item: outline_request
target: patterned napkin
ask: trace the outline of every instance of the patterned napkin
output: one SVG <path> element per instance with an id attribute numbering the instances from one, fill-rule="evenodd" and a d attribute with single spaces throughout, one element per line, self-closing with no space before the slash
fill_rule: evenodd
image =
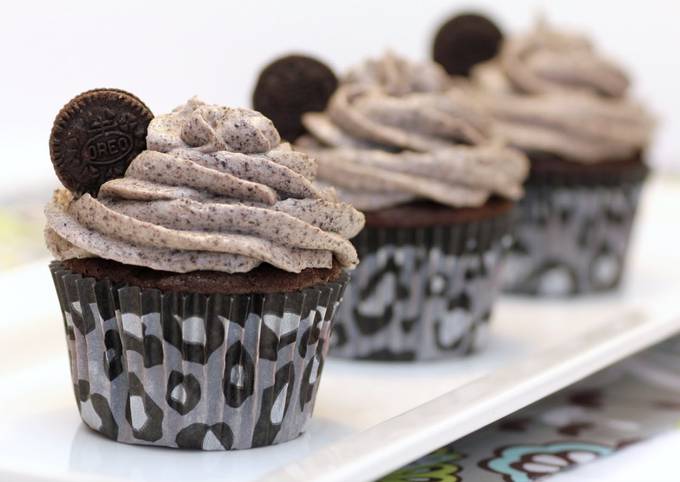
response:
<path id="1" fill-rule="evenodd" d="M 546 478 L 619 451 L 630 445 L 666 431 L 680 429 L 680 337 L 676 337 L 624 361 L 460 440 L 441 448 L 382 478 L 379 482 L 524 482 Z"/>

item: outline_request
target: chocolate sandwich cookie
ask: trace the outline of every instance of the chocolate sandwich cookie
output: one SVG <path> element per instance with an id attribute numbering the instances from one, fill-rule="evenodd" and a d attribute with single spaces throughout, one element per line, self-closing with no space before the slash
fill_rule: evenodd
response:
<path id="1" fill-rule="evenodd" d="M 473 13 L 468 13 L 455 16 L 442 25 L 435 36 L 433 44 L 433 59 L 444 67 L 449 74 L 467 76 L 474 65 L 493 58 L 498 53 L 503 36 L 499 28 L 489 19 L 481 15 Z"/>
<path id="2" fill-rule="evenodd" d="M 259 76 L 253 95 L 253 107 L 273 121 L 282 138 L 292 142 L 306 131 L 301 121 L 303 113 L 324 111 L 329 99 L 337 87 L 338 81 L 332 70 L 322 62 L 310 57 L 299 55 L 289 55 L 273 62 L 263 69 Z"/>
<path id="3" fill-rule="evenodd" d="M 133 159 L 146 148 L 146 132 L 153 115 L 147 106 L 134 95 L 118 89 L 94 89 L 78 95 L 62 108 L 55 119 L 50 138 L 50 153 L 56 174 L 64 186 L 76 194 L 89 193 L 96 196 L 100 186 L 108 180 L 122 176 Z"/>

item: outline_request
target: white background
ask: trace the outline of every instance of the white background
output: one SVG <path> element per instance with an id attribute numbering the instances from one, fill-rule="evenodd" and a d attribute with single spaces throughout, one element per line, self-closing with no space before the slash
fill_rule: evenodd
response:
<path id="1" fill-rule="evenodd" d="M 210 102 L 249 106 L 251 90 L 258 70 L 273 57 L 293 50 L 316 54 L 340 71 L 368 55 L 377 55 L 389 47 L 415 58 L 428 58 L 433 31 L 450 14 L 465 8 L 491 12 L 506 31 L 527 29 L 541 12 L 552 22 L 589 32 L 603 49 L 635 72 L 635 93 L 649 104 L 661 123 L 651 156 L 655 165 L 680 165 L 680 56 L 680 2 L 674 0 L 618 1 L 555 0 L 545 1 L 517 0 L 466 2 L 451 0 L 345 0 L 332 2 L 319 0 L 201 1 L 177 1 L 149 2 L 122 0 L 110 1 L 39 2 L 18 0 L 4 3 L 0 12 L 0 189 L 5 195 L 27 187 L 38 188 L 55 181 L 49 159 L 48 141 L 52 120 L 62 105 L 79 92 L 96 87 L 119 87 L 137 94 L 157 113 L 165 112 L 195 94 Z"/>

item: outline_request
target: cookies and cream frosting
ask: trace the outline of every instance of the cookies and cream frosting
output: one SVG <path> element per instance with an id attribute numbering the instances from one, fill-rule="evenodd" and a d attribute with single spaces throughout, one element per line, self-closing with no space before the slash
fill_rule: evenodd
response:
<path id="1" fill-rule="evenodd" d="M 300 147 L 313 154 L 319 160 L 319 180 L 335 186 L 342 199 L 362 210 L 375 210 L 419 199 L 427 199 L 455 207 L 481 206 L 494 193 L 514 200 L 522 195 L 522 183 L 527 174 L 527 162 L 522 154 L 502 146 L 494 135 L 491 120 L 486 116 L 477 99 L 453 83 L 441 67 L 433 63 L 415 63 L 389 53 L 379 59 L 367 61 L 347 74 L 330 100 L 325 112 L 304 114 L 303 121 L 310 134 L 299 141 Z"/>
<path id="2" fill-rule="evenodd" d="M 512 145 L 526 151 L 546 151 L 576 162 L 589 163 L 631 158 L 649 142 L 653 123 L 648 113 L 637 103 L 627 97 L 630 82 L 625 72 L 611 61 L 600 55 L 586 38 L 553 30 L 541 22 L 535 30 L 526 35 L 507 39 L 497 59 L 476 67 L 473 72 L 473 79 L 483 92 L 479 99 L 494 116 L 496 132 Z"/>
<path id="3" fill-rule="evenodd" d="M 347 204 L 338 201 L 333 190 L 321 188 L 313 183 L 317 168 L 316 160 L 282 142 L 272 123 L 256 111 L 205 104 L 195 98 L 166 115 L 156 117 L 148 127 L 147 149 L 133 160 L 123 178 L 113 179 L 102 185 L 96 198 L 86 194 L 77 199 L 65 190 L 58 190 L 46 209 L 48 246 L 56 258 L 102 257 L 128 264 L 181 273 L 199 270 L 247 272 L 264 262 L 291 273 L 307 268 L 330 268 L 334 258 L 344 267 L 353 267 L 358 261 L 356 251 L 348 240 L 360 231 L 364 222 L 363 215 Z"/>

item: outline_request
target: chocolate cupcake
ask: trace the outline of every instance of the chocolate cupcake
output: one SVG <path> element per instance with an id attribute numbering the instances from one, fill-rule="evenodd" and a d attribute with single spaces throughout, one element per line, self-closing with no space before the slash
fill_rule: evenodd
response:
<path id="1" fill-rule="evenodd" d="M 313 185 L 317 162 L 306 154 L 290 149 L 267 118 L 252 110 L 208 105 L 194 98 L 167 115 L 157 116 L 143 126 L 146 141 L 139 153 L 121 148 L 126 142 L 118 140 L 137 119 L 116 114 L 121 93 L 97 89 L 97 102 L 71 102 L 56 120 L 67 118 L 81 130 L 61 139 L 61 129 L 54 129 L 51 145 L 69 144 L 70 159 L 59 159 L 59 170 L 69 169 L 70 190 L 59 189 L 45 209 L 47 244 L 56 259 L 50 266 L 63 314 L 76 400 L 84 424 L 119 442 L 209 450 L 243 449 L 274 444 L 297 438 L 310 420 L 327 349 L 333 318 L 352 269 L 359 259 L 349 239 L 363 227 L 364 217 L 349 205 L 337 201 L 333 192 Z M 126 169 L 99 169 L 105 157 L 111 164 L 125 163 Z M 108 109 L 92 110 L 94 105 L 107 104 Z M 78 178 L 88 181 L 80 187 Z"/>
<path id="2" fill-rule="evenodd" d="M 340 197 L 366 213 L 366 227 L 353 241 L 362 261 L 345 294 L 346 302 L 337 315 L 332 354 L 343 357 L 380 360 L 424 360 L 466 355 L 484 345 L 496 293 L 502 256 L 510 229 L 513 201 L 519 198 L 528 168 L 524 155 L 497 143 L 484 112 L 437 64 L 413 62 L 390 53 L 379 59 L 367 61 L 344 76 L 324 113 L 307 113 L 302 119 L 310 135 L 299 140 L 297 144 L 319 160 L 319 182 L 334 186 Z"/>
<path id="3" fill-rule="evenodd" d="M 526 153 L 532 163 L 514 244 L 504 274 L 504 286 L 507 291 L 532 295 L 570 295 L 611 290 L 619 285 L 624 269 L 627 249 L 641 189 L 648 170 L 644 161 L 644 152 L 650 140 L 653 123 L 647 111 L 628 97 L 629 80 L 624 71 L 599 53 L 586 38 L 554 30 L 542 22 L 529 34 L 507 38 L 498 57 L 475 68 L 472 75 L 480 93 L 479 98 L 494 118 L 496 132 L 510 144 Z"/>

